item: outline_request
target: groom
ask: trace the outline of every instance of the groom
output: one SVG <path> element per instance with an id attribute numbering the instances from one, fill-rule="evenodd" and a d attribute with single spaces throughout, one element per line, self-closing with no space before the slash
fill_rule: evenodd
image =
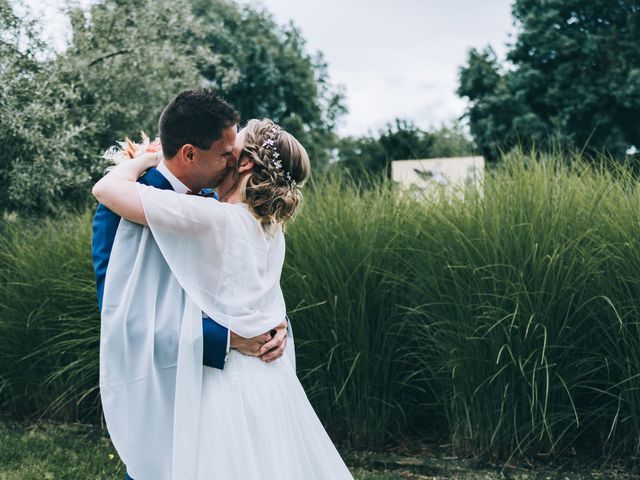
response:
<path id="1" fill-rule="evenodd" d="M 157 167 L 149 170 L 139 179 L 140 183 L 162 189 L 169 189 L 186 194 L 197 194 L 216 186 L 225 175 L 229 164 L 238 160 L 234 156 L 237 125 L 239 120 L 239 113 L 222 98 L 210 89 L 197 89 L 182 92 L 169 103 L 162 113 L 159 124 L 160 137 L 164 158 Z M 287 324 L 286 320 L 274 331 L 265 333 L 257 337 L 247 339 L 240 337 L 208 317 L 203 313 L 203 365 L 223 370 L 230 347 L 244 354 L 256 356 L 269 363 L 283 355 L 287 339 Z M 99 306 L 101 310 L 107 272 L 115 237 L 121 219 L 103 205 L 99 205 L 93 221 L 92 253 L 95 271 Z M 163 290 L 163 279 L 159 277 L 157 288 Z"/>

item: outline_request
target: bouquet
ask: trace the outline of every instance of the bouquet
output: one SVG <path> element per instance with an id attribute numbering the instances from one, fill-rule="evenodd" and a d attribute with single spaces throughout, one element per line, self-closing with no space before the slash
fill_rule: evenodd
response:
<path id="1" fill-rule="evenodd" d="M 116 146 L 112 146 L 104 152 L 103 157 L 111 162 L 115 166 L 126 160 L 134 158 L 145 153 L 156 153 L 162 150 L 160 139 L 158 138 L 152 141 L 150 139 L 144 132 L 141 132 L 141 143 L 136 143 L 126 137 L 124 141 L 118 141 Z"/>

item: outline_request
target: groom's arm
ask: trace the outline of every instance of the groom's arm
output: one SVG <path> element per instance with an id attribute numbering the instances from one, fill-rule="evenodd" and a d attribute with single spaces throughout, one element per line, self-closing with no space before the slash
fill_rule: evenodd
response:
<path id="1" fill-rule="evenodd" d="M 205 316 L 203 319 L 203 365 L 223 370 L 226 361 L 230 346 L 230 331 L 210 318 Z"/>
<path id="2" fill-rule="evenodd" d="M 107 268 L 120 217 L 100 203 L 94 217 L 93 226 L 92 251 L 99 308 L 101 309 Z M 223 370 L 229 346 L 229 330 L 209 318 L 203 318 L 203 365 Z"/>

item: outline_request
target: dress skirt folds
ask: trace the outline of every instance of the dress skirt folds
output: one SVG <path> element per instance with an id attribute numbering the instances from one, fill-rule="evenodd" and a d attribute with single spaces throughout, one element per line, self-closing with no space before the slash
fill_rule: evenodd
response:
<path id="1" fill-rule="evenodd" d="M 287 356 L 270 363 L 265 363 L 254 357 L 246 357 L 232 350 L 224 370 L 218 370 L 205 367 L 203 380 L 199 435 L 197 480 L 226 479 L 287 480 L 339 480 L 352 478 L 310 404 Z"/>

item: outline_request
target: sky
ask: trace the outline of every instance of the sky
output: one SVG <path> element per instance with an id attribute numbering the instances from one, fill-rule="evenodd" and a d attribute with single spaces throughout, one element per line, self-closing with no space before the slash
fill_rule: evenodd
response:
<path id="1" fill-rule="evenodd" d="M 457 120 L 465 112 L 465 102 L 456 95 L 458 69 L 465 63 L 468 50 L 473 47 L 480 49 L 488 45 L 492 46 L 500 59 L 504 58 L 509 43 L 513 41 L 515 32 L 510 13 L 512 0 L 266 0 L 241 0 L 242 2 L 264 7 L 271 12 L 279 24 L 293 22 L 307 41 L 308 52 L 321 51 L 328 63 L 331 82 L 343 86 L 348 113 L 339 124 L 339 133 L 346 135 L 360 135 L 375 133 L 396 118 L 411 120 L 424 129 L 435 128 Z M 59 48 L 63 48 L 69 26 L 60 12 L 61 0 L 22 0 L 41 18 L 48 18 L 44 34 Z M 80 0 L 81 5 L 88 5 L 91 0 Z"/>
<path id="2" fill-rule="evenodd" d="M 345 86 L 346 102 L 349 112 L 340 126 L 340 133 L 358 135 L 377 131 L 396 118 L 408 119 L 427 129 L 454 121 L 464 113 L 466 103 L 456 95 L 458 68 L 465 63 L 469 47 L 482 48 L 491 44 L 499 58 L 504 58 L 508 43 L 512 41 L 515 31 L 511 17 L 511 0 L 334 0 L 312 1 L 290 0 L 247 0 L 243 2 L 263 6 L 273 13 L 279 24 L 292 20 L 307 41 L 309 51 L 322 51 L 327 61 L 332 82 Z"/>

